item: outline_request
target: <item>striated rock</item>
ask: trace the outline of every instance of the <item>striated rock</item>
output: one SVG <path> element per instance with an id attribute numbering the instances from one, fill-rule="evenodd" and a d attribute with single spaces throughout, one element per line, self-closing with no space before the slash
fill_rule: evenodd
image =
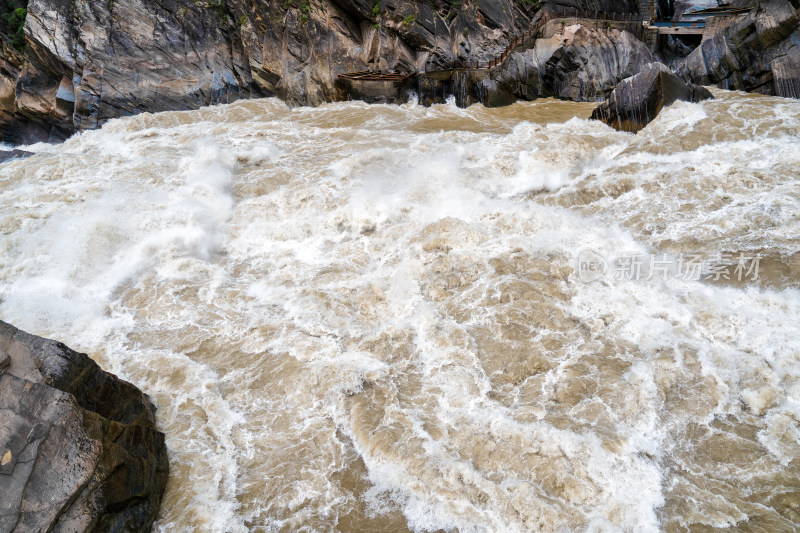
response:
<path id="1" fill-rule="evenodd" d="M 499 84 L 519 98 L 529 100 L 542 97 L 553 97 L 576 101 L 593 101 L 607 96 L 620 81 L 637 73 L 643 66 L 655 61 L 655 57 L 645 44 L 628 32 L 614 29 L 597 29 L 574 25 L 548 39 L 538 39 L 533 48 L 512 54 L 496 78 Z"/>
<path id="2" fill-rule="evenodd" d="M 21 36 L 24 46 L 0 44 L 0 137 L 11 144 L 61 140 L 75 132 L 98 127 L 111 118 L 147 111 L 181 110 L 257 96 L 278 96 L 292 105 L 309 105 L 361 97 L 374 101 L 402 101 L 414 91 L 423 103 L 437 103 L 454 94 L 459 105 L 477 102 L 501 106 L 517 99 L 552 97 L 579 101 L 603 99 L 622 80 L 656 58 L 636 36 L 643 37 L 641 23 L 600 20 L 590 26 L 558 26 L 558 18 L 575 12 L 629 15 L 639 10 L 639 1 L 595 0 L 591 5 L 581 0 L 467 0 L 458 3 L 447 0 L 288 0 L 284 3 L 243 0 L 158 0 L 150 3 L 143 0 L 11 0 L 28 8 Z M 416 87 L 357 87 L 337 78 L 340 73 L 365 70 L 411 73 L 416 71 L 448 69 L 461 63 L 486 64 L 500 54 L 517 37 L 548 18 L 550 37 L 554 22 L 558 33 L 554 37 L 540 38 L 532 48 L 519 47 L 500 67 L 433 79 L 419 75 Z M 773 46 L 788 46 L 784 30 L 790 26 L 784 0 L 768 0 L 784 6 L 770 24 L 759 22 L 759 34 Z M 795 83 L 795 48 L 775 56 L 771 66 L 773 84 L 791 88 Z M 715 83 L 725 78 L 724 68 L 714 68 L 705 77 Z M 698 60 L 690 55 L 684 69 L 691 80 Z M 11 23 L 0 17 L 0 32 L 11 32 Z M 719 43 L 718 53 L 736 57 Z"/>
<path id="3" fill-rule="evenodd" d="M 254 96 L 278 96 L 294 105 L 311 105 L 348 98 L 346 87 L 338 82 L 338 74 L 349 71 L 372 70 L 412 72 L 426 67 L 436 68 L 466 59 L 487 61 L 502 51 L 513 38 L 529 27 L 536 10 L 533 4 L 514 0 L 459 1 L 435 0 L 423 3 L 412 0 L 292 0 L 285 2 L 252 2 L 248 0 L 164 0 L 152 2 L 141 0 L 29 0 L 24 27 L 24 53 L 4 44 L 0 61 L 0 137 L 13 144 L 61 140 L 76 131 L 95 128 L 111 118 L 149 111 L 189 109 Z"/>
<path id="4" fill-rule="evenodd" d="M 409 0 L 326 0 L 306 3 L 300 0 L 298 10 L 295 3 L 250 2 L 243 0 L 227 0 L 233 19 L 244 21 L 240 29 L 254 79 L 265 90 L 278 95 L 291 104 L 316 104 L 326 101 L 348 99 L 347 87 L 337 81 L 338 74 L 355 71 L 411 72 L 444 68 L 461 61 L 488 61 L 501 52 L 511 40 L 529 27 L 536 12 L 534 5 L 517 0 L 499 0 L 452 2 L 448 0 L 432 0 L 428 2 Z"/>
<path id="5" fill-rule="evenodd" d="M 146 396 L 134 386 L 105 372 L 91 359 L 57 342 L 30 335 L 0 320 L 0 494 L 0 531 L 108 532 L 149 530 L 157 514 L 168 476 L 168 457 L 163 434 L 155 430 L 155 408 Z"/>
<path id="6" fill-rule="evenodd" d="M 773 95 L 800 98 L 800 14 L 797 9 L 800 5 L 786 0 L 763 0 L 745 17 L 724 28 L 712 38 L 705 41 L 677 66 L 676 71 L 684 80 L 703 85 L 716 85 L 724 89 L 752 91 Z"/>
<path id="7" fill-rule="evenodd" d="M 662 63 L 651 63 L 642 69 L 640 73 L 619 83 L 608 99 L 594 110 L 590 118 L 602 121 L 620 131 L 637 132 L 655 118 L 662 108 L 668 106 L 677 100 L 696 102 L 713 97 L 707 89 L 686 83 L 674 74 Z"/>
<path id="8" fill-rule="evenodd" d="M 581 0 L 496 0 L 453 2 L 446 0 L 288 0 L 284 3 L 243 0 L 158 0 L 150 3 L 143 0 L 12 0 L 14 7 L 27 8 L 27 16 L 13 46 L 2 44 L 0 63 L 0 137 L 12 144 L 61 140 L 75 132 L 97 127 L 112 118 L 141 112 L 190 109 L 255 96 L 278 96 L 293 105 L 312 105 L 370 94 L 371 88 L 352 88 L 337 78 L 340 73 L 355 71 L 409 72 L 444 69 L 463 62 L 487 64 L 542 17 L 581 10 L 623 14 L 637 11 L 638 1 L 595 0 L 590 6 Z M 418 88 L 425 102 L 444 101 L 448 92 L 471 91 L 459 103 L 482 101 L 500 103 L 543 95 L 577 99 L 601 97 L 635 65 L 651 59 L 629 34 L 582 35 L 552 49 L 543 64 L 527 65 L 520 59 L 503 75 L 486 80 L 486 73 L 463 79 L 439 80 L 430 87 L 422 79 Z M 0 16 L 0 32 L 16 31 L 6 19 Z M 403 98 L 410 88 L 398 96 L 368 96 L 377 101 Z"/>
<path id="9" fill-rule="evenodd" d="M 249 96 L 253 88 L 250 72 L 233 21 L 218 10 L 194 2 L 127 0 L 74 2 L 70 0 L 29 0 L 24 26 L 25 40 L 24 54 L 4 45 L 0 70 L 0 133 L 4 142 L 25 143 L 41 140 L 57 141 L 76 131 L 95 128 L 108 119 L 146 111 L 189 109 Z"/>
<path id="10" fill-rule="evenodd" d="M 608 13 L 635 13 L 639 11 L 639 4 L 638 0 L 592 0 L 590 3 L 582 0 L 541 0 L 542 11 L 550 15 L 568 14 L 576 10 L 585 11 L 594 11 Z"/>

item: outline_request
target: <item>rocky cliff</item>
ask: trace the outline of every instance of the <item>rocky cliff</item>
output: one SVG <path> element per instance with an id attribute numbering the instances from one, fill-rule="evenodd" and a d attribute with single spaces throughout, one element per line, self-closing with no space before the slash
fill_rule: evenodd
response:
<path id="1" fill-rule="evenodd" d="M 111 532 L 148 531 L 157 515 L 168 474 L 168 457 L 163 434 L 155 430 L 154 407 L 147 397 L 134 386 L 103 371 L 91 359 L 57 342 L 30 335 L 0 320 L 0 495 L 0 531 Z"/>
<path id="2" fill-rule="evenodd" d="M 634 75 L 645 65 L 657 60 L 652 52 L 639 40 L 630 33 L 612 28 L 597 29 L 576 25 L 566 27 L 551 37 L 536 40 L 534 47 L 512 54 L 496 77 L 499 86 L 520 99 L 531 100 L 542 97 L 553 97 L 576 101 L 592 101 L 607 96 L 620 80 Z"/>
<path id="3" fill-rule="evenodd" d="M 40 139 L 59 140 L 78 130 L 94 128 L 107 119 L 147 111 L 196 108 L 203 105 L 231 101 L 259 88 L 252 83 L 248 60 L 236 35 L 235 25 L 225 11 L 189 2 L 128 0 L 29 0 L 24 25 L 24 48 L 18 51 L 6 42 L 0 63 L 0 132 L 6 142 L 21 142 Z"/>
<path id="4" fill-rule="evenodd" d="M 455 61 L 488 61 L 501 52 L 513 38 L 528 29 L 535 18 L 564 10 L 587 9 L 624 13 L 635 12 L 638 3 L 626 0 L 533 0 L 467 0 L 463 2 L 444 0 L 218 0 L 31 0 L 18 10 L 26 11 L 19 40 L 5 39 L 0 60 L 0 134 L 7 143 L 62 139 L 74 132 L 95 127 L 111 118 L 146 111 L 190 109 L 245 97 L 277 95 L 292 104 L 312 105 L 348 97 L 336 80 L 339 73 L 369 69 L 411 71 L 448 65 Z"/>
<path id="5" fill-rule="evenodd" d="M 187 109 L 249 97 L 277 95 L 293 105 L 311 105 L 349 98 L 344 85 L 336 80 L 340 73 L 365 70 L 410 72 L 447 67 L 458 61 L 486 63 L 499 55 L 513 40 L 541 22 L 576 13 L 632 14 L 639 10 L 638 0 L 183 0 L 10 0 L 0 20 L 0 31 L 4 36 L 0 60 L 0 134 L 5 142 L 18 143 L 62 139 L 76 131 L 94 128 L 111 118 L 147 111 Z M 490 74 L 473 77 L 474 91 L 462 104 L 478 100 L 494 105 L 545 96 L 582 100 L 602 99 L 621 81 L 655 58 L 632 29 L 596 24 L 548 36 L 540 43 L 517 50 Z M 765 0 L 755 12 L 706 42 L 678 66 L 681 77 L 698 84 L 716 83 L 725 87 L 796 96 L 799 59 L 796 0 Z M 441 98 L 422 84 L 418 87 L 424 102 L 436 102 Z M 735 0 L 742 5 L 755 0 Z"/>
<path id="6" fill-rule="evenodd" d="M 724 89 L 752 91 L 773 95 L 800 98 L 800 5 L 797 0 L 765 0 L 755 3 L 745 0 L 739 0 L 738 5 L 755 7 L 748 15 L 732 23 L 693 51 L 675 70 L 685 80 L 702 85 L 716 85 Z"/>

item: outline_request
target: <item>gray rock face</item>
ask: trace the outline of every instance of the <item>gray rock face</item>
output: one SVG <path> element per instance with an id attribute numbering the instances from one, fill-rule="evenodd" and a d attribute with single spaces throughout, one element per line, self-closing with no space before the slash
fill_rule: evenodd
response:
<path id="1" fill-rule="evenodd" d="M 168 462 L 164 435 L 155 429 L 154 407 L 147 397 L 134 386 L 103 371 L 91 359 L 57 342 L 30 335 L 0 320 L 0 494 L 0 531 L 48 531 L 65 532 L 88 531 L 148 531 L 157 515 L 168 474 Z"/>
<path id="2" fill-rule="evenodd" d="M 77 131 L 96 128 L 108 119 L 146 111 L 180 110 L 256 96 L 276 95 L 296 106 L 348 99 L 347 86 L 338 80 L 339 73 L 366 70 L 409 72 L 445 68 L 459 61 L 487 63 L 540 19 L 565 15 L 573 11 L 629 14 L 639 10 L 639 1 L 597 0 L 541 0 L 540 4 L 523 0 L 429 0 L 287 0 L 283 3 L 245 0 L 81 0 L 28 0 L 24 31 L 24 52 L 0 42 L 0 135 L 5 142 L 58 141 Z M 654 59 L 652 53 L 632 34 L 609 27 L 582 28 L 558 39 L 540 39 L 533 49 L 516 51 L 497 71 L 468 78 L 465 102 L 504 103 L 547 96 L 576 100 L 603 99 L 617 83 Z M 678 73 L 689 82 L 800 97 L 800 34 L 795 0 L 764 0 L 757 11 L 703 44 L 678 65 Z M 424 83 L 418 89 L 429 103 L 441 100 L 442 84 L 429 89 Z M 734 0 L 738 6 L 755 0 Z M 453 87 L 464 85 L 460 80 L 452 80 Z"/>
<path id="3" fill-rule="evenodd" d="M 638 132 L 657 116 L 663 107 L 668 106 L 677 100 L 696 102 L 713 97 L 707 89 L 686 83 L 674 74 L 662 63 L 651 63 L 644 67 L 638 74 L 619 83 L 607 100 L 593 111 L 591 119 L 600 120 L 619 131 Z"/>
<path id="4" fill-rule="evenodd" d="M 448 64 L 456 60 L 493 58 L 517 35 L 529 27 L 535 8 L 517 0 L 470 1 L 463 3 L 435 0 L 424 3 L 411 0 L 288 0 L 284 2 L 252 2 L 248 0 L 153 0 L 29 0 L 24 27 L 25 47 L 22 53 L 4 44 L 0 61 L 0 134 L 5 142 L 18 143 L 62 139 L 74 132 L 94 128 L 111 118 L 147 111 L 190 109 L 252 96 L 277 95 L 292 104 L 312 105 L 348 97 L 336 79 L 339 73 L 369 69 L 411 71 Z"/>
<path id="5" fill-rule="evenodd" d="M 715 84 L 724 89 L 752 91 L 773 95 L 800 98 L 800 14 L 797 9 L 800 5 L 786 0 L 764 0 L 758 4 L 758 8 L 742 19 L 732 24 L 694 50 L 677 68 L 676 72 L 685 80 L 704 85 Z"/>
<path id="6" fill-rule="evenodd" d="M 497 56 L 514 38 L 528 30 L 536 17 L 578 10 L 617 13 L 634 13 L 639 5 L 636 1 L 597 0 L 590 4 L 576 0 L 542 0 L 540 10 L 536 3 L 519 0 L 467 0 L 463 2 L 399 0 L 290 0 L 282 3 L 241 0 L 157 0 L 151 3 L 143 0 L 29 0 L 24 28 L 25 47 L 22 53 L 4 45 L 0 62 L 0 134 L 5 142 L 18 143 L 62 139 L 74 132 L 96 127 L 111 118 L 140 112 L 193 108 L 252 96 L 277 95 L 291 104 L 310 105 L 347 98 L 346 87 L 336 81 L 339 73 L 371 69 L 409 72 L 446 67 L 458 61 L 487 62 Z M 559 83 L 572 64 L 579 68 L 584 57 L 567 55 L 553 64 L 553 84 Z M 589 78 L 566 80 L 568 97 L 581 98 L 595 89 L 574 89 Z"/>
<path id="7" fill-rule="evenodd" d="M 240 41 L 234 38 L 236 27 L 229 17 L 221 18 L 216 10 L 192 2 L 128 0 L 109 1 L 29 0 L 25 22 L 25 51 L 21 54 L 4 44 L 0 70 L 0 130 L 5 141 L 14 143 L 61 139 L 76 131 L 94 128 L 107 119 L 140 112 L 185 109 L 234 100 L 249 95 L 253 87 L 248 64 Z"/>
<path id="8" fill-rule="evenodd" d="M 594 0 L 590 1 L 576 0 L 541 0 L 542 11 L 546 12 L 551 15 L 566 13 L 567 14 L 575 10 L 588 11 L 595 11 L 609 13 L 635 13 L 639 11 L 639 4 L 638 0 Z"/>
<path id="9" fill-rule="evenodd" d="M 512 54 L 496 79 L 507 91 L 522 99 L 530 100 L 541 97 L 553 97 L 576 101 L 592 101 L 606 97 L 620 80 L 636 74 L 644 65 L 655 61 L 655 57 L 645 45 L 628 32 L 614 29 L 593 29 L 580 26 L 567 26 L 563 32 L 549 39 L 538 39 L 534 48 Z"/>

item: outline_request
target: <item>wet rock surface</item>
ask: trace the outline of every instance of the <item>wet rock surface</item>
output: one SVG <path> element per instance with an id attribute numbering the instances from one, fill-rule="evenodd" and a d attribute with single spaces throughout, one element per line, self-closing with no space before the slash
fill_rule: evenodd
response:
<path id="1" fill-rule="evenodd" d="M 645 66 L 638 74 L 619 83 L 607 100 L 593 111 L 591 119 L 600 120 L 619 131 L 638 132 L 657 116 L 662 109 L 678 100 L 695 102 L 714 97 L 706 88 L 687 84 L 661 63 L 652 63 Z"/>
<path id="2" fill-rule="evenodd" d="M 0 494 L 0 531 L 149 531 L 157 515 L 169 471 L 164 435 L 155 429 L 155 408 L 146 395 L 132 385 L 104 371 L 86 355 L 78 353 L 58 342 L 31 335 L 0 321 Z"/>
<path id="3" fill-rule="evenodd" d="M 500 55 L 513 40 L 544 20 L 553 20 L 578 12 L 629 15 L 639 11 L 639 2 L 597 1 L 589 5 L 577 0 L 495 0 L 462 2 L 397 0 L 290 0 L 278 2 L 164 0 L 155 2 L 139 0 L 86 0 L 29 0 L 21 36 L 24 46 L 3 43 L 0 60 L 0 132 L 3 142 L 15 144 L 62 140 L 75 132 L 97 127 L 112 118 L 144 112 L 190 109 L 252 97 L 278 96 L 292 105 L 313 105 L 352 98 L 338 74 L 365 70 L 408 73 L 447 69 L 464 62 L 486 64 Z M 464 91 L 459 106 L 478 101 L 492 105 L 547 96 L 576 100 L 602 100 L 619 81 L 655 59 L 651 48 L 630 32 L 606 22 L 562 33 L 561 39 L 543 38 L 517 51 L 488 75 L 468 76 L 465 90 L 456 77 L 431 84 L 424 80 L 416 87 L 424 104 L 444 101 L 440 93 Z M 797 8 L 788 0 L 768 0 L 677 63 L 677 71 L 688 82 L 799 97 L 798 74 L 800 58 Z M 736 5 L 754 3 L 750 0 L 737 0 Z"/>
<path id="4" fill-rule="evenodd" d="M 26 158 L 32 155 L 34 153 L 23 150 L 14 149 L 5 151 L 0 150 L 0 163 L 11 160 L 16 159 L 21 159 Z"/>

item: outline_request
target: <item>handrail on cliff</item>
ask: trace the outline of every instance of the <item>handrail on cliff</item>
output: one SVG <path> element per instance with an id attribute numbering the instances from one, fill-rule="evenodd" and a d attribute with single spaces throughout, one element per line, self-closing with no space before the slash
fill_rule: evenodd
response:
<path id="1" fill-rule="evenodd" d="M 510 54 L 512 50 L 532 37 L 550 20 L 561 18 L 564 20 L 568 18 L 589 18 L 594 20 L 617 21 L 623 22 L 630 21 L 644 21 L 643 15 L 636 13 L 610 13 L 598 11 L 593 12 L 576 9 L 559 15 L 552 15 L 544 14 L 534 25 L 521 35 L 511 41 L 500 55 L 483 64 L 478 60 L 452 61 L 449 68 L 428 69 L 427 62 L 424 68 L 424 74 L 454 70 L 490 70 L 503 63 Z"/>
<path id="2" fill-rule="evenodd" d="M 360 81 L 384 81 L 401 82 L 406 80 L 417 73 L 416 72 L 406 73 L 384 73 L 380 71 L 357 71 L 359 72 L 342 73 L 338 75 L 339 79 L 355 80 Z"/>

